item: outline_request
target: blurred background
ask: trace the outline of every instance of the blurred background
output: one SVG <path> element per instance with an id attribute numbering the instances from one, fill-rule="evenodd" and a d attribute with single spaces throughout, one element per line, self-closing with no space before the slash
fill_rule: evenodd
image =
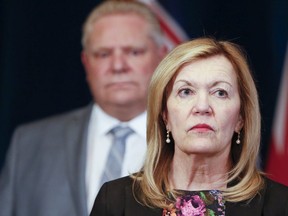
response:
<path id="1" fill-rule="evenodd" d="M 0 170 L 3 164 L 13 131 L 17 125 L 55 114 L 61 113 L 87 104 L 92 100 L 85 80 L 85 74 L 80 60 L 81 44 L 81 26 L 90 10 L 102 1 L 96 0 L 24 0 L 2 0 L 0 7 L 0 154 Z M 261 155 L 262 161 L 261 166 L 265 167 L 271 139 L 273 121 L 280 83 L 283 72 L 284 62 L 288 36 L 288 0 L 247 0 L 235 1 L 221 0 L 217 1 L 211 0 L 198 1 L 194 0 L 158 0 L 158 2 L 186 33 L 189 38 L 211 35 L 219 39 L 228 39 L 241 45 L 246 51 L 256 82 L 259 92 L 262 117 L 262 138 Z"/>

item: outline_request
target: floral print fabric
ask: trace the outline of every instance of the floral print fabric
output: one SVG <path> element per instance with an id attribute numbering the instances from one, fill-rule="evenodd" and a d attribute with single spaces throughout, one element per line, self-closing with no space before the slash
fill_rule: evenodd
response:
<path id="1" fill-rule="evenodd" d="M 162 216 L 225 216 L 225 202 L 221 192 L 217 190 L 210 190 L 208 191 L 184 191 L 183 190 L 184 194 L 176 199 L 175 203 L 172 203 L 170 209 L 164 209 Z"/>

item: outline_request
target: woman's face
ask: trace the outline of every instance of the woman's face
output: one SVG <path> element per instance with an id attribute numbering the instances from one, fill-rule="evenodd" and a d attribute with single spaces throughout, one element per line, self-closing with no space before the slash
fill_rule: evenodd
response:
<path id="1" fill-rule="evenodd" d="M 223 56 L 219 55 L 205 59 L 195 61 L 181 68 L 173 84 L 171 93 L 168 98 L 167 103 L 167 111 L 164 115 L 167 122 L 167 127 L 171 132 L 175 142 L 175 154 L 203 154 L 207 156 L 228 156 L 230 151 L 231 141 L 234 131 L 240 131 L 243 123 L 240 113 L 240 99 L 238 89 L 236 74 L 230 62 Z"/>

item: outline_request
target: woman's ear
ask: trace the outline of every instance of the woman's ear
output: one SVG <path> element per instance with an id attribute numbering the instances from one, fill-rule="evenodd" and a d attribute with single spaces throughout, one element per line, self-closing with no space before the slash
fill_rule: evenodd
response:
<path id="1" fill-rule="evenodd" d="M 239 118 L 235 128 L 235 132 L 239 133 L 243 127 L 244 125 L 244 121 L 242 115 L 239 115 Z"/>
<path id="2" fill-rule="evenodd" d="M 168 112 L 164 111 L 162 113 L 162 118 L 165 125 L 167 125 L 167 113 Z"/>

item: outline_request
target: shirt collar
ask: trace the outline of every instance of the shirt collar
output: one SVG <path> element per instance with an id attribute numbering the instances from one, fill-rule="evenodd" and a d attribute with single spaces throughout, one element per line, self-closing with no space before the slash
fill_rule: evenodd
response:
<path id="1" fill-rule="evenodd" d="M 113 117 L 112 117 L 106 113 L 96 104 L 94 104 L 92 110 L 92 114 L 91 118 L 92 124 L 96 126 L 96 128 L 95 132 L 99 135 L 104 135 L 108 133 L 112 128 L 118 125 L 125 125 L 130 127 L 135 133 L 144 138 L 146 138 L 146 121 L 147 113 L 146 111 L 137 116 L 131 120 L 127 122 L 122 122 L 117 119 Z"/>

